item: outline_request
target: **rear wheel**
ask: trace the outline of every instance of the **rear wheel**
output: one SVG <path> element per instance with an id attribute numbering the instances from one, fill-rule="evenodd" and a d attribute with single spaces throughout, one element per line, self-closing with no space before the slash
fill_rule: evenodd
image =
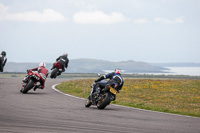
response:
<path id="1" fill-rule="evenodd" d="M 57 73 L 59 70 L 60 69 L 56 68 L 52 70 L 54 71 L 51 72 L 50 78 L 56 78 L 57 77 Z"/>
<path id="2" fill-rule="evenodd" d="M 32 80 L 30 80 L 21 92 L 23 93 L 27 93 L 30 89 L 32 89 L 34 85 L 34 81 Z"/>
<path id="3" fill-rule="evenodd" d="M 100 109 L 104 109 L 110 102 L 110 98 L 111 94 L 108 92 L 106 93 L 105 93 L 103 97 L 97 104 L 97 108 Z"/>

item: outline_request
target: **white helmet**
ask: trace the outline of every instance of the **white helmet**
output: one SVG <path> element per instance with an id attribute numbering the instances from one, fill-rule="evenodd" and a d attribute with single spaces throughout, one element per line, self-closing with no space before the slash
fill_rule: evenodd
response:
<path id="1" fill-rule="evenodd" d="M 115 73 L 116 73 L 120 74 L 121 72 L 121 71 L 118 67 L 116 70 L 115 68 Z"/>
<path id="2" fill-rule="evenodd" d="M 43 62 L 42 61 L 39 65 L 39 67 L 46 67 L 46 64 Z"/>
<path id="3" fill-rule="evenodd" d="M 63 53 L 63 56 L 68 56 L 68 53 Z"/>

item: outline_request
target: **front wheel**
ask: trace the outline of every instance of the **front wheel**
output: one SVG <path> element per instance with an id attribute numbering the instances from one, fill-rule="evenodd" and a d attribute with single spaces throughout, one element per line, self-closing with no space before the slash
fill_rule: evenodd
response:
<path id="1" fill-rule="evenodd" d="M 52 70 L 54 71 L 51 72 L 50 78 L 56 78 L 57 76 L 57 74 L 59 70 L 60 69 L 56 68 Z"/>
<path id="2" fill-rule="evenodd" d="M 30 80 L 21 92 L 25 94 L 26 93 L 31 89 L 32 89 L 34 85 L 34 81 L 32 80 Z"/>
<path id="3" fill-rule="evenodd" d="M 99 101 L 98 100 L 97 107 L 99 109 L 104 109 L 110 102 L 110 96 L 111 96 L 110 92 L 108 92 L 104 94 L 102 99 Z"/>

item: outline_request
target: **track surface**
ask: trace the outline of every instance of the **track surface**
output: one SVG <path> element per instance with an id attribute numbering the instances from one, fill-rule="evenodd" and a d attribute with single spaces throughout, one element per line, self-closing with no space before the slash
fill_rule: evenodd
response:
<path id="1" fill-rule="evenodd" d="M 46 86 L 45 90 L 36 90 L 35 93 L 32 89 L 28 94 L 21 94 L 19 90 L 21 83 L 22 78 L 0 78 L 0 133 L 8 132 L 11 133 L 53 133 L 122 133 L 167 133 L 171 132 L 180 133 L 200 133 L 200 119 L 198 118 L 181 116 L 161 113 L 141 110 L 131 108 L 119 107 L 112 105 L 107 106 L 104 110 L 99 110 L 94 106 L 87 108 L 84 107 L 84 100 L 73 98 L 59 93 L 51 89 L 52 85 L 65 81 L 65 79 L 54 79 L 56 80 L 47 79 Z"/>

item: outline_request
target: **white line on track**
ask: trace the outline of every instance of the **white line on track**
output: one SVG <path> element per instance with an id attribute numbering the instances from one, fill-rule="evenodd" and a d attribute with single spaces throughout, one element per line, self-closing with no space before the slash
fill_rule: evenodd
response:
<path id="1" fill-rule="evenodd" d="M 64 95 L 68 96 L 79 99 L 86 100 L 86 99 L 78 97 L 68 94 L 65 93 L 57 89 L 56 90 L 56 86 L 59 84 L 56 84 L 52 86 L 52 89 Z"/>
<path id="2" fill-rule="evenodd" d="M 200 118 L 196 117 L 181 115 L 176 114 L 161 112 L 155 111 L 142 109 L 131 107 L 124 106 L 120 105 L 112 104 L 111 105 L 119 107 L 131 109 L 144 111 L 149 112 L 154 112 L 158 113 L 171 115 L 184 117 L 195 118 L 200 119 Z M 65 93 L 57 89 L 56 90 L 56 86 L 59 84 L 56 84 L 52 86 L 52 89 L 64 95 L 75 98 L 83 100 L 87 100 L 84 98 L 77 97 L 69 94 L 67 94 Z"/>

